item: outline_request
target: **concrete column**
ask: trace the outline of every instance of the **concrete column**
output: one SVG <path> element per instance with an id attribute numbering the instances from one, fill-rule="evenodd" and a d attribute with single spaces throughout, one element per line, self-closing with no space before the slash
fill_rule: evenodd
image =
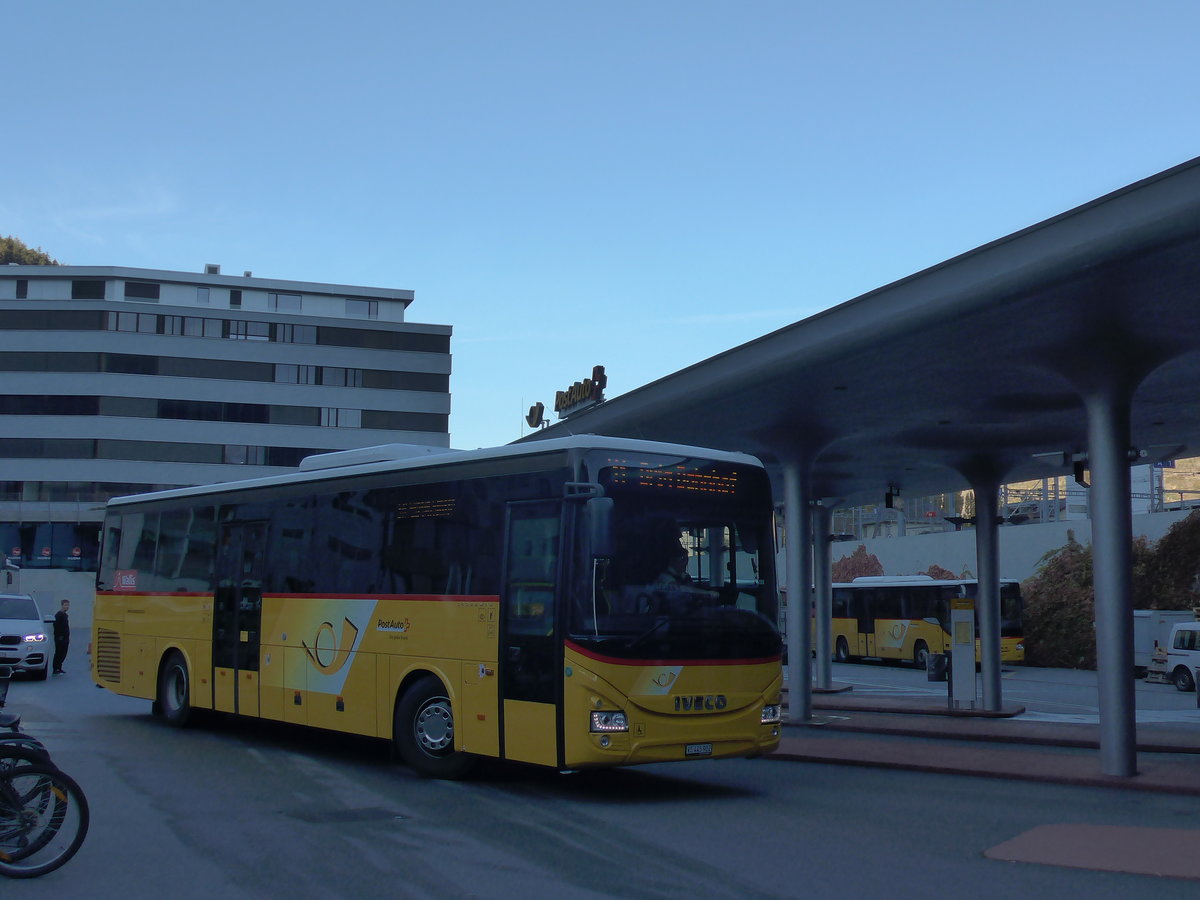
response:
<path id="1" fill-rule="evenodd" d="M 976 600 L 984 710 L 999 712 L 1002 708 L 1000 649 L 1000 587 L 998 509 L 999 482 L 994 476 L 972 480 L 976 506 L 976 546 L 978 582 Z"/>
<path id="2" fill-rule="evenodd" d="M 1134 698 L 1132 612 L 1131 596 L 1132 538 L 1129 461 L 1131 392 L 1118 384 L 1110 384 L 1084 395 L 1088 416 L 1088 452 L 1091 486 L 1092 539 L 1100 719 L 1100 750 L 1102 773 L 1115 776 L 1136 775 L 1136 719 Z"/>
<path id="3" fill-rule="evenodd" d="M 815 609 L 815 689 L 829 691 L 833 690 L 832 675 L 832 551 L 830 537 L 832 518 L 832 508 L 822 505 L 812 506 L 814 603 Z"/>
<path id="4" fill-rule="evenodd" d="M 812 521 L 808 504 L 811 493 L 811 468 L 807 460 L 792 460 L 783 462 L 783 492 L 786 539 L 785 557 L 787 593 L 786 629 L 787 633 L 789 710 L 788 722 L 809 722 L 812 718 L 812 669 L 810 656 L 812 640 L 810 601 L 812 581 Z"/>

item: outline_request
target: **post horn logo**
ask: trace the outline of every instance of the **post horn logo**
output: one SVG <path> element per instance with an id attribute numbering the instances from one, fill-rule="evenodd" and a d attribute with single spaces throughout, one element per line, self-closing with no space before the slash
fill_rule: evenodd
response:
<path id="1" fill-rule="evenodd" d="M 311 647 L 307 642 L 301 642 L 310 661 L 317 670 L 326 675 L 334 674 L 344 667 L 350 656 L 360 630 L 346 617 L 341 630 L 340 643 L 331 622 L 323 622 L 317 631 Z"/>

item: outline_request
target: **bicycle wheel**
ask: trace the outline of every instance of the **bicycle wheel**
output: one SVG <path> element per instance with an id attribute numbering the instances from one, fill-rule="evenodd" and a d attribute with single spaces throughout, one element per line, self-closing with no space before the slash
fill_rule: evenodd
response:
<path id="1" fill-rule="evenodd" d="M 0 773 L 19 766 L 34 764 L 42 764 L 54 766 L 44 748 L 35 740 L 36 747 L 21 741 L 10 738 L 0 741 Z"/>
<path id="2" fill-rule="evenodd" d="M 43 755 L 49 759 L 49 751 L 41 741 L 23 732 L 0 732 L 0 758 L 2 758 L 6 749 L 10 747 L 20 747 Z"/>
<path id="3" fill-rule="evenodd" d="M 90 817 L 86 799 L 79 785 L 67 775 L 43 760 L 0 772 L 0 874 L 15 878 L 37 877 L 60 867 L 77 852 L 87 833 Z"/>

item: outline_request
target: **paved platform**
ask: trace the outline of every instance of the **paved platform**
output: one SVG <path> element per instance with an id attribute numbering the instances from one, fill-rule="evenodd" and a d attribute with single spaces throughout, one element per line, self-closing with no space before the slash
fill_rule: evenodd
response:
<path id="1" fill-rule="evenodd" d="M 814 694 L 812 721 L 801 724 L 785 724 L 783 739 L 772 759 L 885 768 L 1193 796 L 1200 796 L 1200 715 L 1194 729 L 1187 723 L 1137 725 L 1137 773 L 1126 778 L 1102 773 L 1098 724 L 1024 719 L 1021 706 L 1005 707 L 1001 712 L 977 714 L 947 709 L 946 703 L 919 699 L 855 697 L 852 693 Z M 983 852 L 990 859 L 1200 881 L 1200 829 L 1143 827 L 1047 822 Z"/>
<path id="2" fill-rule="evenodd" d="M 1105 775 L 1101 770 L 1098 724 L 1023 720 L 1021 706 L 1006 707 L 1002 712 L 982 714 L 949 710 L 944 702 L 856 697 L 851 693 L 814 694 L 812 721 L 800 724 L 785 723 L 780 748 L 772 755 L 773 759 L 895 768 L 909 770 L 1193 795 L 1200 795 L 1200 721 L 1194 731 L 1184 725 L 1139 724 L 1137 735 L 1137 774 L 1127 777 Z"/>

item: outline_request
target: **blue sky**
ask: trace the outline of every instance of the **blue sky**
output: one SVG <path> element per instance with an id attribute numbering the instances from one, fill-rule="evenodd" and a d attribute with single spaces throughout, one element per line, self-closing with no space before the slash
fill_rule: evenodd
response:
<path id="1" fill-rule="evenodd" d="M 612 397 L 1200 154 L 1199 2 L 1046 1 L 776 2 L 501 0 L 394 2 L 44 0 L 4 6 L 6 102 L 0 228 L 70 264 L 201 270 L 205 262 L 266 277 L 413 289 L 409 320 L 454 325 L 452 446 L 475 448 L 521 437 L 525 409 L 605 364 Z"/>

